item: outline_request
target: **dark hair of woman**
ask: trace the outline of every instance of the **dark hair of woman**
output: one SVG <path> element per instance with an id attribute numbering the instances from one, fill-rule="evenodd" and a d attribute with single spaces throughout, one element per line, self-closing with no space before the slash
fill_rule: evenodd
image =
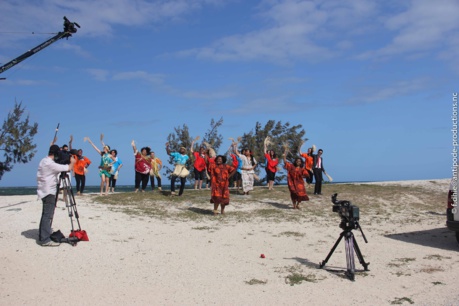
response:
<path id="1" fill-rule="evenodd" d="M 150 151 L 151 151 L 150 147 L 144 147 L 139 151 L 142 152 L 144 150 L 146 150 L 146 154 L 149 155 L 150 155 Z"/>
<path id="2" fill-rule="evenodd" d="M 222 159 L 222 164 L 226 164 L 227 160 L 227 157 L 223 155 L 219 155 L 217 156 L 216 156 L 215 160 L 217 160 L 220 156 Z"/>
<path id="3" fill-rule="evenodd" d="M 297 156 L 294 160 L 294 166 L 296 166 L 297 159 L 298 161 L 299 159 L 301 163 L 300 166 L 302 169 L 304 166 L 304 162 L 302 158 L 298 157 Z"/>

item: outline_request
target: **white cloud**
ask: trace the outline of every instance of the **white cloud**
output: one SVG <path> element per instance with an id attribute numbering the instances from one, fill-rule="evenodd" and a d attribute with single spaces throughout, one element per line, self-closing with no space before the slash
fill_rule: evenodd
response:
<path id="1" fill-rule="evenodd" d="M 92 57 L 90 53 L 86 52 L 81 46 L 69 43 L 65 41 L 63 43 L 56 45 L 56 49 L 69 50 L 73 52 L 77 55 L 81 57 L 87 58 L 91 58 Z"/>
<path id="2" fill-rule="evenodd" d="M 165 75 L 159 74 L 153 74 L 143 71 L 132 71 L 130 72 L 123 72 L 115 73 L 112 77 L 113 80 L 142 80 L 152 84 L 159 85 L 163 84 Z"/>
<path id="3" fill-rule="evenodd" d="M 390 17 L 385 20 L 384 25 L 388 30 L 394 32 L 394 36 L 388 44 L 378 49 L 362 53 L 359 58 L 363 59 L 376 58 L 388 58 L 401 55 L 412 56 L 418 54 L 424 56 L 428 54 L 422 52 L 441 49 L 445 46 L 450 38 L 456 36 L 459 29 L 459 2 L 455 1 L 443 0 L 434 1 L 426 0 L 412 0 L 407 8 L 401 12 Z"/>
<path id="4" fill-rule="evenodd" d="M 86 70 L 95 80 L 102 81 L 107 81 L 109 75 L 109 71 L 101 69 L 88 69 Z"/>
<path id="5" fill-rule="evenodd" d="M 261 22 L 260 29 L 241 34 L 236 34 L 219 39 L 205 47 L 181 51 L 176 54 L 180 56 L 195 56 L 202 59 L 212 59 L 218 61 L 251 61 L 256 60 L 287 64 L 299 59 L 311 62 L 316 62 L 335 57 L 343 50 L 351 48 L 354 43 L 342 39 L 342 35 L 360 35 L 366 31 L 354 29 L 359 25 L 371 18 L 376 12 L 375 5 L 370 2 L 362 0 L 347 1 L 321 0 L 323 1 L 279 0 L 265 0 L 258 6 L 259 12 L 254 18 L 258 18 Z M 338 41 L 334 47 L 335 41 Z"/>
<path id="6" fill-rule="evenodd" d="M 424 88 L 428 87 L 430 82 L 427 78 L 417 78 L 410 80 L 402 80 L 394 82 L 390 84 L 380 85 L 375 86 L 363 84 L 359 84 L 359 92 L 352 98 L 347 101 L 348 104 L 366 104 L 380 102 L 385 102 L 392 99 L 397 99 L 404 96 L 413 95 L 417 93 L 422 91 Z"/>

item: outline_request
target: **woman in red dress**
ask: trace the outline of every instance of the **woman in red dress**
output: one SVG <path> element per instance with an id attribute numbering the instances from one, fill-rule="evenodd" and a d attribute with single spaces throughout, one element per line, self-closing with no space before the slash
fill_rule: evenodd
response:
<path id="1" fill-rule="evenodd" d="M 218 214 L 218 210 L 219 204 L 221 207 L 221 214 L 225 214 L 224 213 L 225 206 L 229 204 L 229 178 L 236 172 L 236 168 L 227 164 L 226 163 L 226 156 L 219 155 L 215 158 L 215 162 L 209 162 L 209 159 L 206 159 L 209 173 L 211 177 L 211 198 L 210 202 L 214 204 L 214 209 L 213 211 L 214 215 Z"/>
<path id="2" fill-rule="evenodd" d="M 294 210 L 295 209 L 300 209 L 300 202 L 309 200 L 305 186 L 304 179 L 310 176 L 303 164 L 303 160 L 299 157 L 295 158 L 293 164 L 287 161 L 286 158 L 287 150 L 285 150 L 283 157 L 284 162 L 284 166 L 288 173 L 288 186 Z"/>

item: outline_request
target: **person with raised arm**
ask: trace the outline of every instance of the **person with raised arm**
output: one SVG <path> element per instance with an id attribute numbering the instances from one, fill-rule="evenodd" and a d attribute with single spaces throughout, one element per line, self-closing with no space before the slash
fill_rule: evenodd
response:
<path id="1" fill-rule="evenodd" d="M 204 147 L 202 145 L 199 149 L 199 152 L 195 151 L 194 152 L 194 147 L 195 141 L 199 139 L 198 136 L 197 138 L 193 140 L 190 150 L 194 157 L 193 167 L 194 177 L 195 178 L 194 189 L 197 190 L 197 189 L 201 190 L 204 179 L 206 175 L 206 151 Z"/>
<path id="2" fill-rule="evenodd" d="M 286 157 L 289 151 L 285 146 L 283 157 L 284 167 L 287 171 L 287 181 L 291 199 L 293 205 L 293 209 L 300 209 L 300 203 L 303 201 L 308 201 L 309 198 L 306 192 L 304 178 L 306 178 L 310 175 L 304 166 L 303 161 L 300 157 L 296 157 L 293 163 L 288 162 Z"/>
<path id="3" fill-rule="evenodd" d="M 308 148 L 307 153 L 303 153 L 301 150 L 302 146 L 304 143 L 304 141 L 302 141 L 299 147 L 299 152 L 301 157 L 304 158 L 305 167 L 309 174 L 309 176 L 306 180 L 306 181 L 309 187 L 313 182 L 314 175 L 312 170 L 314 161 L 314 149 L 313 149 L 315 146 Z"/>
<path id="4" fill-rule="evenodd" d="M 214 215 L 218 215 L 218 207 L 221 206 L 221 214 L 224 214 L 225 206 L 229 204 L 230 200 L 229 185 L 229 178 L 236 172 L 236 168 L 227 164 L 226 163 L 226 157 L 222 155 L 219 155 L 215 157 L 215 162 L 209 163 L 206 158 L 209 173 L 211 174 L 211 198 L 210 202 L 214 204 L 214 209 L 213 211 Z"/>
<path id="5" fill-rule="evenodd" d="M 83 141 L 88 141 L 91 145 L 101 157 L 99 168 L 99 175 L 101 179 L 100 188 L 100 195 L 108 195 L 109 189 L 109 181 L 111 174 L 112 165 L 115 161 L 115 160 L 110 153 L 110 147 L 107 145 L 103 145 L 102 151 L 93 143 L 89 137 L 85 137 Z"/>
<path id="6" fill-rule="evenodd" d="M 169 141 L 166 144 L 166 150 L 167 154 L 173 157 L 173 161 L 175 166 L 174 171 L 171 175 L 171 195 L 175 195 L 175 181 L 178 177 L 180 180 L 180 187 L 178 195 L 180 197 L 183 193 L 186 181 L 186 177 L 188 176 L 189 172 L 186 167 L 189 157 L 186 153 L 186 148 L 182 146 L 179 150 L 179 152 L 171 152 Z"/>
<path id="7" fill-rule="evenodd" d="M 150 178 L 151 188 L 153 192 L 155 185 L 154 179 L 155 181 L 155 177 L 157 181 L 158 191 L 162 191 L 162 183 L 160 171 L 162 168 L 162 160 L 155 156 L 155 152 L 151 151 L 150 154 L 151 163 Z"/>
<path id="8" fill-rule="evenodd" d="M 235 154 L 241 158 L 242 162 L 242 188 L 245 195 L 249 195 L 249 192 L 253 190 L 255 174 L 254 170 L 257 164 L 256 160 L 253 156 L 248 148 L 243 149 L 241 154 L 237 149 L 237 144 L 233 148 Z"/>
<path id="9" fill-rule="evenodd" d="M 268 190 L 273 190 L 273 188 L 275 180 L 275 176 L 277 171 L 277 167 L 279 163 L 279 160 L 274 150 L 268 150 L 268 144 L 270 144 L 270 140 L 269 136 L 267 136 L 264 142 L 264 149 L 266 161 L 266 170 L 267 176 Z"/>
<path id="10" fill-rule="evenodd" d="M 150 173 L 151 168 L 150 147 L 143 147 L 140 152 L 137 150 L 134 139 L 131 143 L 134 152 L 135 158 L 135 192 L 139 192 L 138 191 L 141 185 L 141 191 L 144 192 L 148 184 Z"/>

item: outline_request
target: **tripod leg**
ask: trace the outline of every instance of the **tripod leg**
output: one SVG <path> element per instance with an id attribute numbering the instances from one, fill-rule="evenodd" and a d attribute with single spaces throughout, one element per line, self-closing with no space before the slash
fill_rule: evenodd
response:
<path id="1" fill-rule="evenodd" d="M 354 280 L 355 271 L 354 252 L 354 245 L 353 243 L 354 241 L 352 232 L 350 232 L 346 235 L 345 240 L 345 250 L 346 254 L 347 270 L 346 274 L 350 280 Z"/>
<path id="2" fill-rule="evenodd" d="M 325 260 L 320 263 L 319 266 L 321 268 L 323 268 L 328 261 L 331 257 L 333 253 L 343 237 L 345 232 L 342 232 L 332 248 L 328 254 Z"/>
<path id="3" fill-rule="evenodd" d="M 364 268 L 365 271 L 369 271 L 368 266 L 371 263 L 367 263 L 365 262 L 362 254 L 356 240 L 355 240 L 353 236 L 354 244 L 354 248 L 360 263 Z"/>

